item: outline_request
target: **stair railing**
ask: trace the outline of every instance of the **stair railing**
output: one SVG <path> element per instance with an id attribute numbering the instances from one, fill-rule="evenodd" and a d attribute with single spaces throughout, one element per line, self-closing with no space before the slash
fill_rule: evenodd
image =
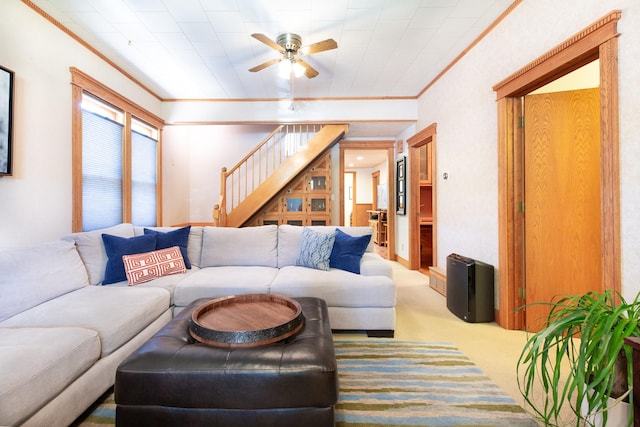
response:
<path id="1" fill-rule="evenodd" d="M 236 207 L 254 191 L 282 164 L 305 147 L 306 145 L 323 126 L 319 124 L 287 124 L 279 126 L 232 168 L 228 170 L 224 166 L 221 171 L 220 196 L 218 203 L 214 207 L 213 214 L 214 224 L 218 226 L 225 226 L 227 214 Z"/>

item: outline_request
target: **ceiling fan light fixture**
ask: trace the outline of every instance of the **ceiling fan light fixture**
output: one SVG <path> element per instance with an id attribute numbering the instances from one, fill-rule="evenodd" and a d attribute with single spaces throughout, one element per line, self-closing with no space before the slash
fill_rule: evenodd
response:
<path id="1" fill-rule="evenodd" d="M 279 70 L 279 74 L 281 78 L 286 79 L 291 79 L 292 75 L 296 78 L 301 77 L 305 72 L 305 68 L 294 60 L 285 60 L 280 61 Z"/>
<path id="2" fill-rule="evenodd" d="M 291 62 L 288 60 L 282 60 L 279 65 L 279 76 L 284 79 L 289 79 L 291 74 L 292 66 Z"/>
<path id="3" fill-rule="evenodd" d="M 319 73 L 315 68 L 299 57 L 322 52 L 338 48 L 336 41 L 332 39 L 328 39 L 302 47 L 302 40 L 299 35 L 292 33 L 284 33 L 279 35 L 275 41 L 264 35 L 259 33 L 253 33 L 251 36 L 271 48 L 277 51 L 281 54 L 281 58 L 276 58 L 258 65 L 249 69 L 250 72 L 257 72 L 277 63 L 280 63 L 279 73 L 282 78 L 287 79 L 304 75 L 310 79 L 315 78 Z"/>
<path id="4" fill-rule="evenodd" d="M 297 78 L 297 77 L 301 77 L 305 72 L 305 68 L 297 62 L 292 62 L 292 67 L 294 76 Z"/>
<path id="5" fill-rule="evenodd" d="M 285 51 L 295 53 L 300 49 L 302 43 L 302 39 L 298 34 L 290 33 L 285 33 L 279 35 L 276 39 L 276 43 L 284 49 Z"/>

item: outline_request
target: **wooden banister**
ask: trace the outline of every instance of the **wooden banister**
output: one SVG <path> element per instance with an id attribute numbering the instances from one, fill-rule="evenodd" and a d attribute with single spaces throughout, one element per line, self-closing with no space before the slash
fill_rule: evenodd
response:
<path id="1" fill-rule="evenodd" d="M 258 152 L 277 134 L 283 129 L 284 125 L 280 125 L 266 137 L 255 147 L 246 155 L 233 167 L 227 172 L 227 175 L 231 175 L 238 169 L 243 165 Z M 226 172 L 226 168 L 222 169 Z"/>
<path id="2" fill-rule="evenodd" d="M 334 125 L 326 126 L 318 124 L 288 124 L 279 126 L 265 138 L 252 150 L 230 169 L 222 168 L 220 182 L 220 198 L 213 212 L 214 224 L 221 226 L 239 226 L 236 223 L 258 204 L 255 193 L 258 188 L 271 190 L 273 185 L 281 185 L 284 180 L 292 178 L 292 174 L 300 168 L 300 162 L 308 162 L 312 160 L 304 156 L 295 156 L 304 150 L 316 136 L 330 129 L 325 138 L 330 143 L 336 140 L 337 136 L 343 135 L 349 130 L 347 125 Z M 235 213 L 232 221 L 229 215 L 251 197 L 252 201 L 244 206 L 241 214 Z M 307 153 L 311 156 L 319 155 L 314 150 L 323 150 L 327 145 L 322 146 L 323 142 L 312 144 L 314 153 Z"/>

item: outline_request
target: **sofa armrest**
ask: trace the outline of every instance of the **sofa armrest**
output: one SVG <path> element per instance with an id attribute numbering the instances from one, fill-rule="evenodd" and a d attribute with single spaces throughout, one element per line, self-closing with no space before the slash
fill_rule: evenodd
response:
<path id="1" fill-rule="evenodd" d="M 392 270 L 391 263 L 384 259 L 379 255 L 375 253 L 369 252 L 365 252 L 361 260 L 360 265 L 360 274 L 368 276 L 377 276 L 381 275 L 386 276 L 392 279 Z"/>

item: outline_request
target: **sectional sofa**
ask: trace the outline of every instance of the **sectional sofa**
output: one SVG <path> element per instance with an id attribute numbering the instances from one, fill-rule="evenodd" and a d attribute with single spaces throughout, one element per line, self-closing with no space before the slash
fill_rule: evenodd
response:
<path id="1" fill-rule="evenodd" d="M 0 378 L 0 425 L 67 426 L 113 384 L 117 365 L 169 321 L 175 314 L 196 299 L 248 293 L 275 293 L 291 297 L 310 296 L 322 298 L 327 302 L 331 327 L 335 330 L 365 330 L 374 335 L 394 336 L 396 295 L 390 264 L 373 252 L 369 227 L 322 227 L 270 226 L 239 228 L 195 227 L 145 229 L 126 223 L 105 229 L 68 235 L 57 241 L 0 251 Z M 136 276 L 139 259 L 149 254 L 162 254 L 172 250 L 178 253 L 176 269 L 144 269 L 144 274 Z M 357 241 L 364 253 L 352 253 L 350 243 Z M 329 266 L 325 255 L 329 242 L 334 247 Z M 145 245 L 153 251 L 144 252 Z"/>

